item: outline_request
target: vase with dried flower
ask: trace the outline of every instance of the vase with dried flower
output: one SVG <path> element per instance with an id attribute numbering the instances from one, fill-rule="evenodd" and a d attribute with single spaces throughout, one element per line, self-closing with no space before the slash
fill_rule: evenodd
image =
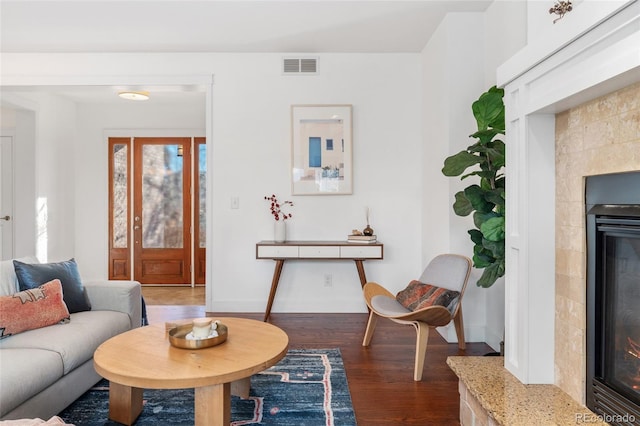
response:
<path id="1" fill-rule="evenodd" d="M 288 201 L 279 202 L 275 194 L 270 195 L 272 196 L 265 196 L 264 199 L 270 202 L 270 212 L 275 221 L 274 226 L 274 242 L 282 242 L 286 241 L 286 220 L 292 218 L 292 213 L 286 213 L 281 209 L 285 206 L 293 207 L 293 201 Z"/>
<path id="2" fill-rule="evenodd" d="M 370 227 L 369 222 L 369 215 L 370 211 L 368 207 L 366 209 L 366 221 L 367 225 L 366 226 L 363 230 L 362 233 L 366 236 L 370 236 L 374 235 L 374 230 Z"/>

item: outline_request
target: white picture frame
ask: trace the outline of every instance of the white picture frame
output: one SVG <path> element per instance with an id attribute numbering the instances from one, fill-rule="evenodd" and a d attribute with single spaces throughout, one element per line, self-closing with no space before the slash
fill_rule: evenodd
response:
<path id="1" fill-rule="evenodd" d="M 352 146 L 352 105 L 291 105 L 291 179 L 293 195 L 347 195 L 353 193 Z"/>

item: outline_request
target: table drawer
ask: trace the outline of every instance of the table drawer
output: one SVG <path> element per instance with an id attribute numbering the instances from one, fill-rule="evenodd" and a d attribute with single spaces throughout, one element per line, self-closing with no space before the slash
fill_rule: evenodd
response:
<path id="1" fill-rule="evenodd" d="M 340 247 L 340 257 L 345 258 L 361 258 L 382 259 L 382 246 L 357 246 L 344 246 Z"/>
<path id="2" fill-rule="evenodd" d="M 298 246 L 257 246 L 257 258 L 265 258 L 269 259 L 276 258 L 298 258 Z"/>
<path id="3" fill-rule="evenodd" d="M 299 246 L 299 258 L 340 258 L 340 247 L 336 246 Z"/>

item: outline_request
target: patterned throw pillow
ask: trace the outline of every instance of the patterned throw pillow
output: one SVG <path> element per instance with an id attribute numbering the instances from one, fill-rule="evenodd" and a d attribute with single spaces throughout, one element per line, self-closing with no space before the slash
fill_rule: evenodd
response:
<path id="1" fill-rule="evenodd" d="M 431 306 L 438 305 L 448 308 L 460 295 L 459 291 L 450 290 L 423 283 L 413 279 L 405 289 L 397 293 L 396 300 L 406 308 L 413 311 Z"/>
<path id="2" fill-rule="evenodd" d="M 60 280 L 56 279 L 38 287 L 16 293 L 10 296 L 0 296 L 0 339 L 22 332 L 55 324 L 70 317 L 67 307 L 63 300 L 62 286 Z"/>

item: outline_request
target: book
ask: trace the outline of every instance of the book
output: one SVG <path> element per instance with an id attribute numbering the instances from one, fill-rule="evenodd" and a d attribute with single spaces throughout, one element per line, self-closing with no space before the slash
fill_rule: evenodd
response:
<path id="1" fill-rule="evenodd" d="M 354 240 L 367 241 L 376 240 L 378 236 L 374 235 L 369 235 L 371 236 L 365 235 L 348 235 L 348 240 Z"/>
<path id="2" fill-rule="evenodd" d="M 350 243 L 361 244 L 370 244 L 377 243 L 377 240 L 355 240 L 349 239 L 346 241 Z"/>

